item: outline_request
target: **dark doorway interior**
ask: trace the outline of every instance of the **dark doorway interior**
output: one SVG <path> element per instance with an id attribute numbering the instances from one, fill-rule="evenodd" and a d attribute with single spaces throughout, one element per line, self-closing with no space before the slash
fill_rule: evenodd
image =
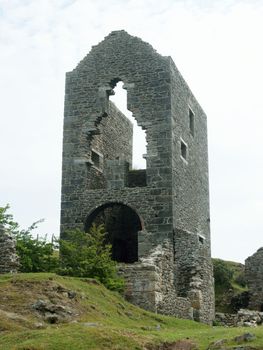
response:
<path id="1" fill-rule="evenodd" d="M 109 203 L 98 208 L 87 218 L 86 229 L 87 232 L 93 223 L 97 225 L 104 224 L 107 234 L 107 240 L 112 246 L 112 257 L 116 262 L 132 263 L 138 261 L 138 233 L 142 228 L 140 219 L 136 212 L 128 206 L 118 203 Z"/>

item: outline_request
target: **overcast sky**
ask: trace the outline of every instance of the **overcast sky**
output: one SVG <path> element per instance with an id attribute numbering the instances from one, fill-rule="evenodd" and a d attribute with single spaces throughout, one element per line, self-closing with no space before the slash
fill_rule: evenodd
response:
<path id="1" fill-rule="evenodd" d="M 39 233 L 59 234 L 62 131 L 65 72 L 72 70 L 89 51 L 91 47 L 101 41 L 110 31 L 122 29 L 147 41 L 162 55 L 171 56 L 208 116 L 212 253 L 214 257 L 243 262 L 246 257 L 254 253 L 263 243 L 263 112 L 262 86 L 263 82 L 263 0 L 184 0 L 36 0 L 0 0 L 0 145 L 1 149 L 0 170 L 0 206 L 9 203 L 16 220 L 24 227 L 41 218 L 45 218 L 45 222 L 40 226 Z"/>

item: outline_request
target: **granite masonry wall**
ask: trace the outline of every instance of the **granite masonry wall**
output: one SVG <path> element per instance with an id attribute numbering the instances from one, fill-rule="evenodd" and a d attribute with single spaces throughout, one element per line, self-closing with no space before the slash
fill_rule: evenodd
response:
<path id="1" fill-rule="evenodd" d="M 113 249 L 122 249 L 124 253 L 117 256 L 120 266 L 119 271 L 126 277 L 127 283 L 126 297 L 132 302 L 149 310 L 210 323 L 214 317 L 214 302 L 212 268 L 210 255 L 209 206 L 206 117 L 170 58 L 161 56 L 148 44 L 124 31 L 116 31 L 111 33 L 100 43 L 92 48 L 90 52 L 66 78 L 63 148 L 62 197 L 61 208 L 61 237 L 67 228 L 77 227 L 87 229 L 92 221 L 99 222 L 103 219 L 112 239 Z M 123 81 L 127 94 L 127 106 L 140 126 L 146 131 L 147 150 L 146 159 L 146 170 L 131 170 L 132 146 L 132 125 L 126 118 L 108 99 L 118 81 Z M 130 245 L 124 245 L 132 231 L 137 238 L 134 243 L 138 252 L 132 264 L 128 264 L 125 260 Z M 140 222 L 134 233 L 127 223 Z M 121 227 L 125 227 L 121 241 Z M 121 216 L 116 214 L 118 205 Z"/>
<path id="2" fill-rule="evenodd" d="M 16 244 L 15 240 L 12 235 L 6 232 L 5 228 L 1 225 L 0 226 L 0 248 L 1 246 L 0 253 L 0 274 L 11 273 L 16 273 L 19 267 L 19 261 L 18 257 L 16 253 Z"/>
<path id="3" fill-rule="evenodd" d="M 245 276 L 248 284 L 249 290 L 249 309 L 256 310 L 263 312 L 263 247 L 260 247 L 255 254 L 247 258 L 245 262 Z"/>

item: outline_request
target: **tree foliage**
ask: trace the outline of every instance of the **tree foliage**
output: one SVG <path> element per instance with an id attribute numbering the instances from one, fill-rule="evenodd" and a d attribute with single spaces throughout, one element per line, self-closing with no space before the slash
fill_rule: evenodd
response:
<path id="1" fill-rule="evenodd" d="M 124 285 L 123 279 L 118 276 L 116 262 L 111 259 L 111 246 L 105 243 L 106 233 L 102 225 L 97 227 L 92 226 L 88 234 L 78 229 L 65 232 L 65 239 L 58 241 L 60 248 L 60 258 L 58 258 L 58 252 L 56 249 L 56 244 L 47 241 L 47 237 L 38 238 L 34 238 L 32 232 L 43 220 L 36 221 L 28 228 L 24 230 L 20 228 L 18 223 L 14 221 L 12 214 L 8 213 L 9 205 L 4 207 L 0 207 L 0 222 L 5 228 L 5 229 L 13 234 L 16 240 L 16 248 L 20 261 L 20 272 L 58 272 L 59 274 L 80 277 L 94 278 L 101 282 L 109 289 L 121 291 Z"/>
<path id="2" fill-rule="evenodd" d="M 234 273 L 233 269 L 232 269 L 228 266 L 227 262 L 219 259 L 213 259 L 214 276 L 215 282 L 215 286 L 218 287 L 231 288 L 231 282 L 233 278 Z"/>
<path id="3" fill-rule="evenodd" d="M 3 207 L 0 207 L 0 224 L 4 226 L 6 230 L 7 230 L 13 233 L 14 234 L 18 233 L 19 229 L 19 227 L 18 223 L 14 221 L 13 216 L 12 214 L 8 213 L 10 207 L 7 203 L 7 205 Z"/>
<path id="4" fill-rule="evenodd" d="M 38 238 L 34 238 L 31 232 L 39 226 L 37 225 L 43 221 L 43 219 L 33 223 L 29 228 L 25 229 L 20 229 L 19 224 L 14 221 L 12 214 L 8 213 L 9 205 L 4 206 L 6 207 L 0 207 L 0 222 L 5 228 L 5 229 L 13 234 L 16 240 L 16 250 L 19 257 L 20 263 L 20 272 L 51 272 L 55 271 L 58 266 L 58 257 L 56 256 L 55 247 L 53 243 L 47 241 L 47 237 Z"/>
<path id="5" fill-rule="evenodd" d="M 124 284 L 122 279 L 118 277 L 116 269 L 117 267 L 116 262 L 111 259 L 111 245 L 105 243 L 106 233 L 103 224 L 97 227 L 93 225 L 90 229 L 88 233 L 82 231 L 78 229 L 66 231 L 64 239 L 59 241 L 60 245 L 60 266 L 59 273 L 63 275 L 94 278 L 101 282 L 109 289 L 121 291 Z"/>

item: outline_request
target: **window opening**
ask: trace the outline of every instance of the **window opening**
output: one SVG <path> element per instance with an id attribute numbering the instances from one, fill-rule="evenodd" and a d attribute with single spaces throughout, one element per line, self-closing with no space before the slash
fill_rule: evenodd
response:
<path id="1" fill-rule="evenodd" d="M 187 160 L 187 146 L 181 139 L 181 157 L 185 160 Z"/>
<path id="2" fill-rule="evenodd" d="M 200 235 L 198 235 L 198 239 L 201 244 L 204 244 L 205 238 L 204 236 Z"/>
<path id="3" fill-rule="evenodd" d="M 94 166 L 98 168 L 100 168 L 100 155 L 96 152 L 93 150 L 91 152 L 91 159 L 93 163 Z"/>
<path id="4" fill-rule="evenodd" d="M 192 135 L 193 137 L 194 135 L 194 114 L 190 107 L 189 108 L 189 124 L 190 132 Z"/>
<path id="5" fill-rule="evenodd" d="M 133 117 L 132 112 L 127 109 L 127 91 L 123 87 L 123 81 L 119 81 L 114 89 L 115 94 L 110 96 L 109 98 L 126 117 L 132 122 L 133 126 L 133 148 L 132 152 L 133 156 L 133 160 L 132 165 L 133 169 L 146 169 L 146 161 L 145 156 L 146 152 L 146 131 L 141 128 L 138 124 L 135 118 Z"/>

